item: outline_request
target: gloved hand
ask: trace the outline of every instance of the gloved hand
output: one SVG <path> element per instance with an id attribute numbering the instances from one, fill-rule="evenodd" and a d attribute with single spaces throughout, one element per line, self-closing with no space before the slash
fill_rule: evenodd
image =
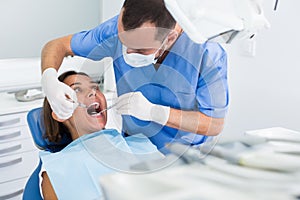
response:
<path id="1" fill-rule="evenodd" d="M 141 120 L 148 121 L 153 121 L 160 124 L 164 125 L 167 123 L 169 116 L 170 111 L 170 107 L 154 104 L 150 102 L 145 98 L 141 92 L 131 92 L 122 95 L 117 99 L 116 106 L 116 110 L 118 114 L 125 115 L 130 115 L 135 117 Z"/>
<path id="2" fill-rule="evenodd" d="M 78 105 L 73 102 L 77 102 L 77 97 L 75 91 L 67 85 L 63 83 L 58 80 L 57 71 L 53 68 L 48 68 L 43 72 L 41 82 L 43 90 L 51 107 L 53 111 L 57 116 L 60 119 L 64 120 L 70 118 L 72 115 L 77 106 Z"/>

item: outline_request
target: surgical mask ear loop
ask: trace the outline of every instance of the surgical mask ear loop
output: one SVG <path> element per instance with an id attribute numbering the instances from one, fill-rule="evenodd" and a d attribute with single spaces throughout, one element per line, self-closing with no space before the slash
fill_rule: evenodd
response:
<path id="1" fill-rule="evenodd" d="M 183 32 L 182 28 L 179 33 L 178 31 L 175 30 L 172 30 L 167 37 L 168 38 L 170 38 L 172 44 L 175 43 L 175 42 Z"/>
<path id="2" fill-rule="evenodd" d="M 167 49 L 168 48 L 164 48 L 162 52 L 159 56 L 155 58 L 155 63 L 152 64 L 156 64 L 159 58 L 160 59 L 164 53 Z M 164 40 L 161 46 L 155 53 L 155 56 L 158 51 L 159 53 L 159 49 L 160 50 L 162 46 L 164 46 L 166 41 L 168 40 L 168 35 Z"/>
<path id="3" fill-rule="evenodd" d="M 182 28 L 179 34 L 177 31 L 173 30 L 167 35 L 163 42 L 161 46 L 165 45 L 166 42 L 167 41 L 169 40 L 169 36 L 171 36 L 170 38 L 175 38 L 171 40 L 174 41 L 175 44 L 175 42 L 182 33 L 183 32 Z M 158 60 L 159 59 L 163 56 L 164 53 L 168 48 L 168 45 L 166 45 L 167 47 L 165 47 L 161 54 L 156 58 L 155 59 L 156 62 L 154 63 L 155 65 Z M 161 47 L 157 50 L 159 51 L 159 50 Z M 172 44 L 173 46 L 173 43 Z"/>

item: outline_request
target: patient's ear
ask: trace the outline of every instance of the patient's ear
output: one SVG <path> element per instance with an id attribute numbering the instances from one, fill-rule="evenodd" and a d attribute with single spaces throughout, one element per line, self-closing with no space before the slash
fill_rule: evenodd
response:
<path id="1" fill-rule="evenodd" d="M 63 122 L 67 120 L 66 119 L 62 119 L 58 118 L 56 114 L 52 111 L 52 115 L 53 119 L 54 119 L 59 122 Z"/>

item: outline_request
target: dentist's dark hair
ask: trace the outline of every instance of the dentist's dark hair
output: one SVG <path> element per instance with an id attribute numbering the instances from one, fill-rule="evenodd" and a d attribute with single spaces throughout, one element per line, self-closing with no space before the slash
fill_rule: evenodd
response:
<path id="1" fill-rule="evenodd" d="M 52 109 L 46 97 L 44 98 L 43 107 L 43 119 L 45 130 L 44 136 L 42 136 L 50 142 L 56 144 L 56 143 L 60 143 L 63 138 L 71 139 L 71 134 L 68 128 L 61 122 L 56 121 L 52 116 Z M 64 80 L 68 77 L 72 75 L 83 75 L 89 77 L 88 75 L 82 72 L 71 71 L 67 71 L 59 76 L 58 79 L 59 81 L 64 82 Z"/>
<path id="2" fill-rule="evenodd" d="M 164 0 L 125 0 L 123 7 L 123 12 L 122 21 L 123 27 L 125 31 L 141 27 L 141 25 L 147 22 L 154 23 L 156 27 L 160 28 L 157 36 L 161 39 L 166 35 L 169 30 L 174 29 L 176 22 L 169 12 L 165 6 Z"/>

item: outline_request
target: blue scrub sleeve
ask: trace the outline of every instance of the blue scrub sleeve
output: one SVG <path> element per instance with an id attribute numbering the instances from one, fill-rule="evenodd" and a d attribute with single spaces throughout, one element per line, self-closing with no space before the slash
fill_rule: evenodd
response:
<path id="1" fill-rule="evenodd" d="M 116 46 L 118 38 L 117 31 L 117 24 L 118 16 L 114 16 L 116 17 L 112 18 L 96 27 L 93 29 L 86 31 L 84 31 L 74 34 L 71 40 L 71 48 L 74 54 L 78 56 L 85 57 L 94 60 L 100 60 L 106 57 L 113 57 L 113 55 L 116 50 Z"/>
<path id="2" fill-rule="evenodd" d="M 229 100 L 228 86 L 227 77 L 227 56 L 224 50 L 222 55 L 215 61 L 212 65 L 204 67 L 198 82 L 197 91 L 197 100 L 200 113 L 201 112 L 208 116 L 215 118 L 224 118 L 226 114 L 228 108 Z"/>

